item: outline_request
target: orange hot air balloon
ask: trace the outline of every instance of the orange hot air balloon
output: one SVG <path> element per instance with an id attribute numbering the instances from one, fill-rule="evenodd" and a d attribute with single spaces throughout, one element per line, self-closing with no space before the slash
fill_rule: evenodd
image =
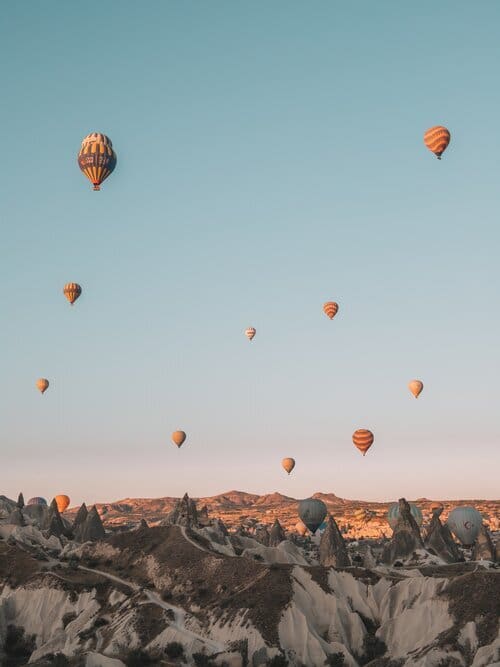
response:
<path id="1" fill-rule="evenodd" d="M 289 475 L 295 467 L 295 460 L 292 458 L 287 457 L 282 460 L 282 466 Z"/>
<path id="2" fill-rule="evenodd" d="M 70 499 L 69 496 L 65 495 L 56 495 L 55 499 L 57 506 L 59 512 L 62 513 L 67 509 L 70 503 Z"/>
<path id="3" fill-rule="evenodd" d="M 250 341 L 253 339 L 256 334 L 256 329 L 252 327 L 250 327 L 246 329 L 245 334 Z"/>
<path id="4" fill-rule="evenodd" d="M 326 302 L 323 307 L 323 310 L 326 315 L 331 319 L 333 319 L 338 311 L 339 307 L 337 303 L 335 302 Z"/>
<path id="5" fill-rule="evenodd" d="M 418 398 L 424 387 L 423 383 L 419 380 L 413 380 L 409 382 L 408 387 L 411 392 L 415 398 Z"/>
<path id="6" fill-rule="evenodd" d="M 176 445 L 179 449 L 186 439 L 186 433 L 183 431 L 179 430 L 172 433 L 172 440 L 175 445 Z"/>
<path id="7" fill-rule="evenodd" d="M 46 391 L 49 386 L 49 382 L 46 378 L 41 378 L 37 380 L 36 385 L 39 390 L 42 394 Z"/>
<path id="8" fill-rule="evenodd" d="M 72 306 L 82 293 L 82 289 L 80 285 L 76 283 L 67 283 L 64 287 L 63 291 L 64 295 Z"/>
<path id="9" fill-rule="evenodd" d="M 359 429 L 354 432 L 352 439 L 353 443 L 364 456 L 373 443 L 374 441 L 374 436 L 372 432 L 366 429 Z"/>
<path id="10" fill-rule="evenodd" d="M 434 126 L 426 131 L 424 134 L 424 142 L 428 149 L 436 155 L 438 159 L 441 159 L 441 155 L 446 149 L 450 142 L 451 135 L 448 129 L 443 126 Z"/>

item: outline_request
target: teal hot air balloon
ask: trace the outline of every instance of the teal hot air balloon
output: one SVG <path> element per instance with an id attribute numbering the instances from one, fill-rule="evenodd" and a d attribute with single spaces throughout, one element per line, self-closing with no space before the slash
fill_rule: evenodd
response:
<path id="1" fill-rule="evenodd" d="M 27 505 L 42 505 L 47 506 L 47 502 L 44 498 L 40 497 L 34 497 L 30 499 L 29 499 L 27 503 Z"/>
<path id="2" fill-rule="evenodd" d="M 479 534 L 481 526 L 483 522 L 482 517 L 478 510 L 470 506 L 461 506 L 453 509 L 450 513 L 446 522 L 449 528 L 462 545 L 469 546 L 473 544 Z"/>
<path id="3" fill-rule="evenodd" d="M 397 522 L 399 518 L 399 503 L 392 503 L 389 507 L 387 515 L 388 522 L 393 531 L 396 526 Z M 421 526 L 423 522 L 423 516 L 421 511 L 414 503 L 409 503 L 411 513 L 417 524 Z"/>
<path id="4" fill-rule="evenodd" d="M 309 498 L 299 502 L 298 511 L 299 516 L 302 521 L 313 534 L 323 522 L 327 513 L 327 508 L 324 502 L 319 499 Z"/>

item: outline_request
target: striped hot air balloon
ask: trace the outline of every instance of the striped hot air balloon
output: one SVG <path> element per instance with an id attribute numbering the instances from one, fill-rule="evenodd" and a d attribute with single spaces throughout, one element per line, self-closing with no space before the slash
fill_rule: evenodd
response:
<path id="1" fill-rule="evenodd" d="M 45 378 L 41 378 L 37 380 L 36 385 L 39 390 L 42 394 L 46 391 L 49 386 L 49 381 Z"/>
<path id="2" fill-rule="evenodd" d="M 408 388 L 415 398 L 418 398 L 424 387 L 423 383 L 419 380 L 411 380 L 408 385 Z"/>
<path id="3" fill-rule="evenodd" d="M 441 159 L 441 155 L 446 149 L 449 144 L 451 136 L 449 130 L 443 126 L 434 126 L 426 131 L 424 134 L 424 142 L 428 149 L 436 155 L 438 159 Z"/>
<path id="4" fill-rule="evenodd" d="M 292 457 L 287 457 L 282 460 L 282 466 L 289 475 L 295 467 L 295 461 Z"/>
<path id="5" fill-rule="evenodd" d="M 81 170 L 92 183 L 95 191 L 100 190 L 101 183 L 112 173 L 115 168 L 117 160 L 116 155 L 113 149 L 111 140 L 106 135 L 94 132 L 90 134 L 83 140 L 78 157 L 78 163 Z"/>
<path id="6" fill-rule="evenodd" d="M 28 506 L 35 505 L 42 505 L 47 506 L 47 501 L 42 497 L 33 497 L 28 500 L 27 504 Z"/>
<path id="7" fill-rule="evenodd" d="M 393 503 L 388 507 L 387 519 L 390 526 L 394 531 L 400 515 L 399 507 L 399 503 Z M 413 503 L 409 503 L 410 511 L 418 526 L 421 526 L 423 522 L 423 518 L 422 511 Z"/>
<path id="8" fill-rule="evenodd" d="M 186 439 L 186 433 L 183 431 L 179 430 L 172 433 L 172 440 L 175 445 L 179 448 L 180 448 Z"/>
<path id="9" fill-rule="evenodd" d="M 63 291 L 64 295 L 72 306 L 82 293 L 82 289 L 80 285 L 72 282 L 73 283 L 67 283 L 64 287 Z"/>
<path id="10" fill-rule="evenodd" d="M 250 327 L 245 330 L 245 334 L 250 341 L 253 339 L 256 334 L 256 329 L 252 327 Z"/>
<path id="11" fill-rule="evenodd" d="M 338 311 L 339 307 L 337 303 L 332 301 L 331 301 L 324 303 L 323 309 L 324 313 L 331 319 L 333 319 Z"/>
<path id="12" fill-rule="evenodd" d="M 373 443 L 374 441 L 374 436 L 372 432 L 366 429 L 359 429 L 354 432 L 352 439 L 353 443 L 364 456 Z"/>

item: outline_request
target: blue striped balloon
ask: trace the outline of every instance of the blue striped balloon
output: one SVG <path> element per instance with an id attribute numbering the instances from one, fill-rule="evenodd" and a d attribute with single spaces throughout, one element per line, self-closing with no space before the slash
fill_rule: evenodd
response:
<path id="1" fill-rule="evenodd" d="M 40 497 L 34 497 L 30 499 L 29 499 L 27 503 L 27 505 L 43 505 L 47 506 L 47 502 L 44 498 Z"/>
<path id="2" fill-rule="evenodd" d="M 400 514 L 399 509 L 399 503 L 394 503 L 389 506 L 387 517 L 389 524 L 393 530 L 396 526 Z M 415 520 L 418 525 L 421 526 L 423 521 L 423 516 L 421 510 L 413 503 L 409 503 L 411 513 Z"/>

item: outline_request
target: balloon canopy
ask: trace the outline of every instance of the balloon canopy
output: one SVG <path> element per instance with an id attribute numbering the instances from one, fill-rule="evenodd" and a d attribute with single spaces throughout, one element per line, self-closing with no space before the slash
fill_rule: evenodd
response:
<path id="1" fill-rule="evenodd" d="M 327 508 L 324 502 L 318 499 L 309 498 L 304 500 L 300 501 L 298 508 L 299 517 L 311 532 L 314 533 L 325 519 L 327 512 Z"/>
<path id="2" fill-rule="evenodd" d="M 117 163 L 116 155 L 113 149 L 111 140 L 104 134 L 95 132 L 88 135 L 82 142 L 78 157 L 78 163 L 81 170 L 84 174 L 91 182 L 95 191 L 100 190 L 100 185 L 113 171 Z"/>
<path id="3" fill-rule="evenodd" d="M 461 506 L 453 509 L 450 513 L 446 522 L 450 530 L 461 543 L 465 546 L 469 546 L 473 544 L 479 534 L 483 521 L 482 515 L 474 507 L 468 506 Z"/>
<path id="4" fill-rule="evenodd" d="M 450 142 L 450 138 L 451 138 L 449 130 L 443 126 L 433 126 L 424 133 L 424 142 L 427 148 L 436 155 L 439 160 L 442 154 L 446 149 Z"/>
<path id="5" fill-rule="evenodd" d="M 42 505 L 47 506 L 47 501 L 42 497 L 34 497 L 30 499 L 29 499 L 27 503 L 27 505 Z"/>
<path id="6" fill-rule="evenodd" d="M 390 526 L 394 531 L 394 529 L 400 516 L 399 503 L 392 503 L 389 507 L 387 515 L 387 519 Z M 423 516 L 421 510 L 413 503 L 409 503 L 411 513 L 417 524 L 421 526 L 423 522 Z"/>

